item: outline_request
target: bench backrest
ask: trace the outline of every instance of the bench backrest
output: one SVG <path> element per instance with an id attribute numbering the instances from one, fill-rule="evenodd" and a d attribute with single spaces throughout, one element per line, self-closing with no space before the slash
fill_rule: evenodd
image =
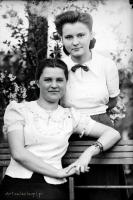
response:
<path id="1" fill-rule="evenodd" d="M 133 140 L 120 140 L 116 145 L 107 151 L 102 153 L 102 154 L 95 156 L 92 160 L 90 164 L 133 164 Z M 63 159 L 63 163 L 65 167 L 66 166 L 70 164 L 76 160 L 86 148 L 92 144 L 93 144 L 94 141 L 83 141 L 78 140 L 74 141 L 71 141 L 67 152 Z M 120 189 L 132 189 L 133 187 L 133 185 L 80 185 L 76 186 L 74 183 L 74 177 L 72 176 L 73 177 L 69 177 L 69 198 L 70 200 L 74 200 L 75 198 L 75 188 L 80 189 L 104 189 L 114 189 L 114 188 L 119 190 Z"/>
<path id="2" fill-rule="evenodd" d="M 0 167 L 3 167 L 1 166 L 6 167 L 7 167 L 10 161 L 10 156 L 11 158 L 10 153 L 10 151 L 8 145 L 8 143 L 0 143 Z"/>
<path id="3" fill-rule="evenodd" d="M 102 153 L 102 154 L 95 156 L 92 160 L 90 164 L 133 164 L 133 140 L 120 140 L 116 145 L 107 151 Z M 86 141 L 78 140 L 76 141 L 70 141 L 70 144 L 67 152 L 63 159 L 63 161 L 64 165 L 68 165 L 75 161 L 88 146 L 92 145 L 94 141 Z"/>
<path id="4" fill-rule="evenodd" d="M 0 180 L 3 178 L 7 167 L 9 165 L 10 159 L 11 157 L 9 148 L 7 143 L 0 143 L 0 161 L 1 175 Z"/>
<path id="5" fill-rule="evenodd" d="M 116 145 L 107 151 L 99 155 L 95 156 L 92 160 L 90 164 L 133 164 L 133 140 L 120 140 Z M 70 144 L 67 152 L 63 158 L 63 165 L 68 165 L 75 161 L 88 146 L 89 146 L 95 141 L 90 141 L 84 140 L 86 141 L 81 140 L 77 140 L 75 141 L 70 141 Z M 3 167 L 4 170 L 4 172 L 10 161 L 10 151 L 7 143 L 0 143 L 0 167 Z"/>
<path id="6" fill-rule="evenodd" d="M 116 145 L 109 150 L 93 158 L 90 164 L 133 164 L 133 140 L 120 140 Z M 86 141 L 81 140 L 77 140 L 75 141 L 70 141 L 70 146 L 69 144 L 68 150 L 66 154 L 63 158 L 63 165 L 68 165 L 75 161 L 88 146 L 89 146 L 95 141 L 90 141 L 84 140 Z M 113 186 L 106 186 L 108 185 L 100 186 L 95 185 L 79 186 L 75 186 L 74 183 L 74 177 L 69 177 L 69 194 L 70 200 L 74 200 L 75 199 L 74 190 L 75 187 L 82 188 L 105 188 L 103 189 L 112 188 L 118 188 L 118 189 L 122 188 L 124 189 L 129 188 L 133 188 L 133 186 Z M 8 165 L 10 161 L 10 152 L 7 143 L 3 143 L 1 144 L 0 145 L 0 167 L 2 167 L 2 177 L 4 176 L 6 168 Z"/>

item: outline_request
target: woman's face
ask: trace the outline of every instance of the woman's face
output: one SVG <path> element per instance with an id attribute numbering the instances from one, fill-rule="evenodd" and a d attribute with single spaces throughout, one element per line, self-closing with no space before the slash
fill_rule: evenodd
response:
<path id="1" fill-rule="evenodd" d="M 54 103 L 58 103 L 59 99 L 64 95 L 66 86 L 66 80 L 65 75 L 63 69 L 59 68 L 55 68 L 48 67 L 44 68 L 43 73 L 42 73 L 38 82 L 38 86 L 40 89 L 40 98 L 42 98 L 47 102 Z"/>
<path id="2" fill-rule="evenodd" d="M 67 23 L 63 26 L 62 31 L 62 40 L 63 44 L 68 52 L 69 52 L 72 57 L 84 57 L 88 56 L 90 40 L 92 39 L 92 34 L 86 24 L 84 24 L 80 22 L 75 22 L 77 23 Z"/>

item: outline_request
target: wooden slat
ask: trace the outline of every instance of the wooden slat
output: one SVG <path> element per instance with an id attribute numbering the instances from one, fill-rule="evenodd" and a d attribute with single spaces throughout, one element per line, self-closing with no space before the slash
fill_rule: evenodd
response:
<path id="1" fill-rule="evenodd" d="M 0 155 L 0 160 L 8 160 L 6 159 L 10 160 L 10 156 L 11 158 L 10 154 L 2 154 L 4 155 Z"/>
<path id="2" fill-rule="evenodd" d="M 131 158 L 126 158 L 122 159 L 124 158 L 120 159 L 118 158 L 116 159 L 93 159 L 91 163 L 89 164 L 102 164 L 109 165 L 107 164 L 113 165 L 111 164 L 115 165 L 116 164 L 117 165 L 130 164 L 128 165 L 133 164 L 133 159 Z"/>
<path id="3" fill-rule="evenodd" d="M 120 186 L 116 185 L 108 185 L 110 186 L 106 185 L 84 185 L 80 186 L 74 186 L 75 188 L 86 189 L 133 189 L 133 185 L 118 185 Z"/>
<path id="4" fill-rule="evenodd" d="M 4 149 L 0 149 L 0 155 L 3 154 L 10 154 L 10 150 L 7 148 L 2 148 Z"/>
<path id="5" fill-rule="evenodd" d="M 104 158 L 102 159 L 107 158 L 113 158 L 111 159 L 116 158 L 128 158 L 126 157 L 131 158 L 133 158 L 133 152 L 111 152 L 107 153 L 104 153 L 100 155 L 95 156 L 95 158 Z M 70 152 L 66 154 L 65 158 L 72 158 L 76 159 L 83 153 L 81 152 Z"/>
<path id="6" fill-rule="evenodd" d="M 94 143 L 96 141 L 92 140 L 79 140 L 81 139 L 74 141 L 70 141 L 70 146 L 72 142 L 73 146 L 76 145 L 82 145 L 80 146 L 85 145 L 90 145 Z M 120 146 L 118 145 L 122 146 L 120 145 L 124 146 L 122 145 L 129 145 L 127 146 L 132 145 L 133 145 L 133 140 L 120 140 L 116 145 Z"/>
<path id="7" fill-rule="evenodd" d="M 120 164 L 124 165 L 122 164 L 133 164 L 133 159 L 131 158 L 123 158 L 111 159 L 107 158 L 109 159 L 94 158 L 93 158 L 90 163 L 90 165 L 93 164 L 103 164 L 107 165 L 108 164 L 112 165 L 113 163 L 113 165 L 115 164 L 119 165 Z M 72 159 L 64 159 L 63 161 L 63 165 L 66 166 L 74 162 L 76 160 L 74 159 L 70 158 Z"/>
<path id="8" fill-rule="evenodd" d="M 115 146 L 115 147 L 108 150 L 105 152 L 109 152 L 110 150 L 110 152 L 117 151 L 123 152 L 124 151 L 132 151 L 133 153 L 133 146 L 129 146 L 123 145 L 125 146 Z M 77 146 L 79 145 L 75 146 L 71 145 L 70 147 L 69 145 L 68 151 L 76 151 L 76 152 L 81 150 L 79 149 L 84 149 L 84 150 L 90 146 L 88 145 L 89 146 L 84 145 L 80 146 L 81 145 Z"/>
<path id="9" fill-rule="evenodd" d="M 1 161 L 0 159 L 0 167 L 4 167 L 3 166 L 7 167 L 9 164 L 10 160 L 5 160 Z"/>
<path id="10" fill-rule="evenodd" d="M 0 143 L 0 148 L 7 148 L 8 147 L 8 143 Z"/>
<path id="11" fill-rule="evenodd" d="M 133 140 L 125 140 L 121 139 L 117 144 L 118 145 L 133 145 Z"/>
<path id="12" fill-rule="evenodd" d="M 133 152 L 133 146 L 129 146 L 123 145 L 125 146 L 116 146 L 113 148 L 107 151 L 108 152 L 120 151 L 121 152 Z M 68 151 L 69 153 L 69 151 L 72 152 L 80 152 L 85 150 L 85 149 L 89 147 L 89 145 L 79 146 L 81 145 L 77 146 L 79 145 L 75 145 L 73 146 L 69 146 Z M 72 143 L 71 145 L 73 145 Z"/>

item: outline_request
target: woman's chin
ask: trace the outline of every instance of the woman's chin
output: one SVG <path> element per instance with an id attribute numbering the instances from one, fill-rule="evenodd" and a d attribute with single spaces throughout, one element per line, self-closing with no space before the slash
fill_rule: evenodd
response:
<path id="1" fill-rule="evenodd" d="M 61 98 L 51 98 L 47 101 L 50 103 L 57 103 L 58 105 L 58 103 L 60 99 Z"/>
<path id="2" fill-rule="evenodd" d="M 72 54 L 70 54 L 74 57 L 81 57 L 83 54 L 80 52 L 75 52 Z"/>

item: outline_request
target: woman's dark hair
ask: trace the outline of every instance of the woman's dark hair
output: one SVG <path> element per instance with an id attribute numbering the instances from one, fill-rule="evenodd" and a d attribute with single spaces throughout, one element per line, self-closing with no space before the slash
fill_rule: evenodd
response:
<path id="1" fill-rule="evenodd" d="M 62 36 L 62 30 L 63 26 L 67 23 L 73 23 L 80 22 L 84 24 L 88 27 L 90 31 L 92 31 L 93 21 L 92 17 L 89 13 L 85 13 L 77 11 L 67 11 L 65 12 L 64 12 L 56 16 L 55 19 L 54 24 L 55 22 L 56 29 L 59 35 Z M 96 40 L 94 37 L 90 42 L 89 49 L 90 49 L 94 48 L 96 41 Z M 69 55 L 69 51 L 68 53 L 64 46 L 63 45 L 63 51 L 67 54 L 65 55 Z"/>
<path id="2" fill-rule="evenodd" d="M 77 11 L 67 11 L 65 12 L 64 12 L 56 16 L 55 20 L 55 24 L 57 31 L 59 34 L 60 35 L 62 36 L 62 28 L 64 24 L 69 23 L 73 23 L 80 22 L 86 25 L 88 26 L 86 27 L 88 27 L 90 31 L 92 31 L 93 21 L 92 17 L 89 13 L 85 13 Z"/>
<path id="3" fill-rule="evenodd" d="M 51 68 L 59 68 L 63 70 L 65 75 L 66 80 L 68 80 L 68 70 L 67 66 L 62 60 L 53 58 L 47 58 L 45 59 L 39 63 L 39 66 L 37 67 L 35 77 L 36 81 L 37 81 L 39 80 L 41 75 L 43 72 L 43 71 L 46 67 Z"/>

